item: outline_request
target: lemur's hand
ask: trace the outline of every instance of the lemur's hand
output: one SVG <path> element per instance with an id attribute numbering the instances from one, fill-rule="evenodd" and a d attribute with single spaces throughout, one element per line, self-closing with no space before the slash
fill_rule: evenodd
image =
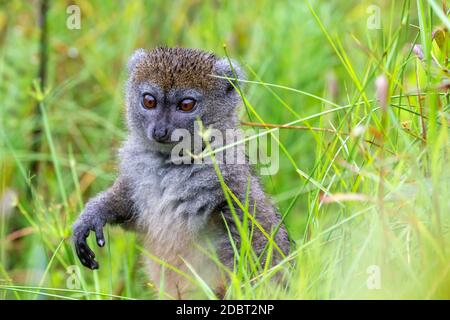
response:
<path id="1" fill-rule="evenodd" d="M 96 235 L 97 244 L 101 247 L 103 247 L 105 243 L 103 232 L 103 228 L 106 223 L 107 222 L 97 216 L 81 215 L 75 224 L 73 228 L 73 237 L 75 245 L 76 252 L 82 264 L 87 267 L 93 270 L 99 268 L 99 264 L 95 259 L 95 254 L 89 247 L 86 240 L 90 232 L 94 231 Z"/>

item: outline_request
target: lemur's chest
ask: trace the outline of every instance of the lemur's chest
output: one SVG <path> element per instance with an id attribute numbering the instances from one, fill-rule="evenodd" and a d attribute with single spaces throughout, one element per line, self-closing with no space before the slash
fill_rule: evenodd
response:
<path id="1" fill-rule="evenodd" d="M 186 217 L 183 216 L 179 210 L 180 202 L 179 196 L 182 191 L 188 187 L 188 183 L 187 179 L 188 173 L 188 168 L 169 168 L 163 165 L 156 165 L 153 167 L 149 167 L 136 170 L 135 175 L 135 184 L 133 190 L 133 200 L 139 212 L 139 224 L 148 235 L 152 237 L 160 237 L 165 233 L 173 231 L 174 228 L 178 229 L 183 228 L 186 222 Z"/>
<path id="2" fill-rule="evenodd" d="M 156 285 L 160 282 L 161 272 L 160 260 L 184 272 L 189 272 L 186 263 L 197 270 L 201 270 L 202 278 L 211 283 L 217 282 L 216 266 L 198 247 L 206 249 L 211 244 L 210 239 L 204 236 L 199 232 L 198 227 L 204 221 L 196 220 L 201 218 L 186 214 L 186 208 L 187 202 L 183 201 L 183 196 L 190 187 L 192 171 L 196 169 L 189 166 L 169 167 L 156 163 L 153 167 L 145 166 L 135 166 L 134 174 L 133 201 L 138 210 L 138 216 L 137 220 L 138 228 L 144 236 L 144 244 L 147 251 L 157 259 L 146 258 L 149 274 Z M 173 295 L 190 290 L 191 284 L 175 273 L 166 270 L 165 278 L 169 287 L 164 288 Z"/>
<path id="3" fill-rule="evenodd" d="M 138 230 L 145 235 L 146 239 L 158 246 L 163 246 L 167 247 L 184 244 L 190 241 L 194 241 L 200 225 L 205 222 L 202 215 L 191 214 L 193 209 L 198 205 L 197 197 L 202 198 L 202 194 L 196 192 L 194 198 L 191 191 L 195 183 L 192 178 L 194 172 L 196 177 L 201 176 L 193 165 L 170 165 L 159 159 L 143 157 L 134 159 L 133 169 L 129 181 L 133 181 L 132 198 L 137 211 L 137 222 Z"/>

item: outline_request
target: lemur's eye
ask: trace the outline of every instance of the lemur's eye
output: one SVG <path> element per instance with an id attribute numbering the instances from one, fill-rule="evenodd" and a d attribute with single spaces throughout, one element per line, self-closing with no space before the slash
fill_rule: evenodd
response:
<path id="1" fill-rule="evenodd" d="M 147 93 L 143 95 L 142 100 L 142 106 L 146 109 L 151 109 L 156 107 L 156 101 L 155 97 L 150 94 Z"/>
<path id="2" fill-rule="evenodd" d="M 183 112 L 188 112 L 192 110 L 193 110 L 194 106 L 195 106 L 196 102 L 194 99 L 190 98 L 186 98 L 179 102 L 178 106 L 178 110 L 185 111 Z"/>

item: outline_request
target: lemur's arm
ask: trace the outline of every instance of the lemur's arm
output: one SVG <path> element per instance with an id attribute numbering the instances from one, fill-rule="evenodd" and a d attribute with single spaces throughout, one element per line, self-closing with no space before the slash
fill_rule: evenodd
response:
<path id="1" fill-rule="evenodd" d="M 102 248 L 105 243 L 103 232 L 103 228 L 106 223 L 115 224 L 119 224 L 132 221 L 134 214 L 134 206 L 130 197 L 130 187 L 123 178 L 119 177 L 110 188 L 105 191 L 100 193 L 89 201 L 86 205 L 84 210 L 74 225 L 73 230 L 73 239 L 75 244 L 76 252 L 82 264 L 91 269 L 99 269 L 99 264 L 95 259 L 95 255 L 87 244 L 86 240 L 91 231 L 95 231 L 97 243 Z"/>

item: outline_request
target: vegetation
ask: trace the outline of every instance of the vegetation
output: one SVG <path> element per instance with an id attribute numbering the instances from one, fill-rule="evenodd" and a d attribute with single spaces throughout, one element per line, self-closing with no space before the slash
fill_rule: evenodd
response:
<path id="1" fill-rule="evenodd" d="M 71 226 L 88 198 L 106 187 L 113 181 L 116 170 L 116 151 L 125 135 L 123 119 L 123 87 L 126 59 L 136 47 L 150 48 L 160 45 L 202 48 L 235 58 L 244 66 L 249 80 L 241 83 L 245 105 L 242 111 L 242 122 L 258 123 L 262 131 L 284 123 L 292 126 L 280 129 L 280 169 L 275 175 L 263 177 L 264 184 L 284 216 L 291 238 L 297 243 L 290 254 L 277 269 L 255 267 L 250 249 L 244 245 L 226 297 L 230 299 L 379 299 L 446 299 L 450 298 L 450 216 L 449 127 L 450 89 L 449 66 L 450 22 L 445 1 L 433 0 L 375 1 L 204 1 L 190 0 L 162 1 L 49 1 L 46 29 L 37 25 L 40 10 L 39 1 L 0 0 L 0 299 L 154 299 L 159 295 L 148 282 L 141 261 L 143 251 L 136 236 L 114 227 L 107 227 L 107 246 L 95 249 L 102 268 L 92 272 L 79 264 L 70 240 Z M 73 2 L 81 9 L 81 29 L 67 29 L 67 8 Z M 285 284 L 269 280 L 281 268 L 288 271 Z M 215 298 L 207 286 L 194 277 L 209 298 Z M 44 87 L 38 79 L 45 74 Z"/>

